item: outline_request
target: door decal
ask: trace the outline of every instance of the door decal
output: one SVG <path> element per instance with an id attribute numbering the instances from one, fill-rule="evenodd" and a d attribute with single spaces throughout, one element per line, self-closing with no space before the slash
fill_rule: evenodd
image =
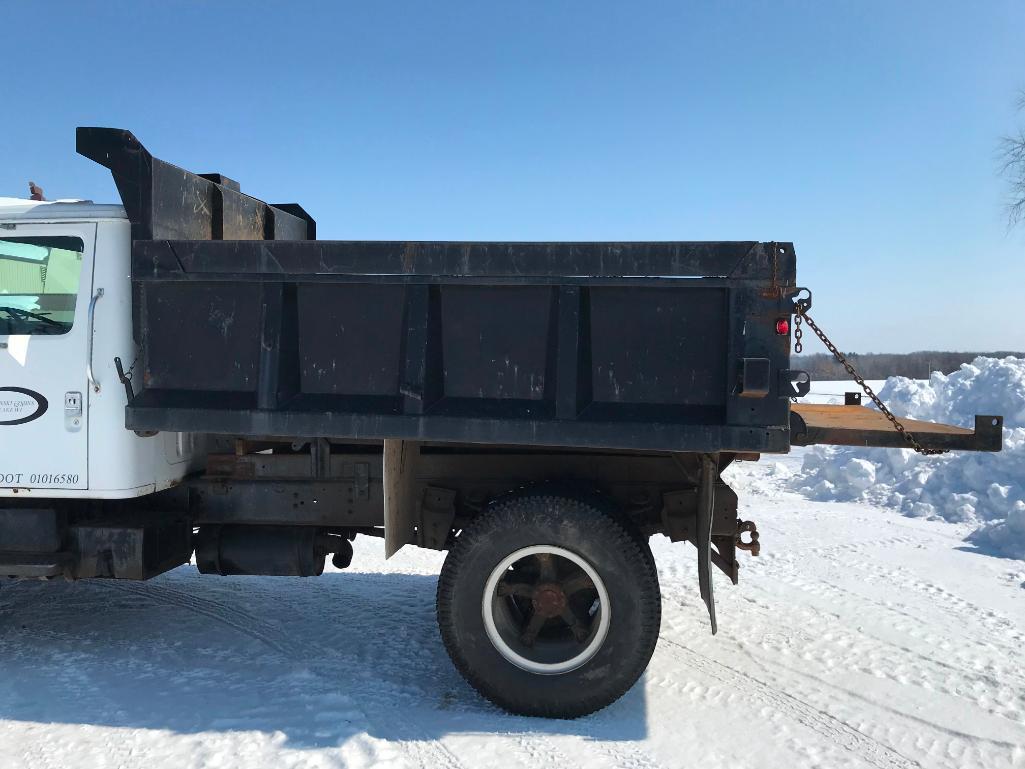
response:
<path id="1" fill-rule="evenodd" d="M 39 418 L 48 410 L 48 401 L 42 394 L 28 389 L 16 387 L 0 387 L 0 426 L 10 426 L 23 424 Z"/>

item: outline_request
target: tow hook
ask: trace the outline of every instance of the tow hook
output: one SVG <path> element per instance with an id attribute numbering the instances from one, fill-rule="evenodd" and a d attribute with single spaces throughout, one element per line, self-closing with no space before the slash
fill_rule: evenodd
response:
<path id="1" fill-rule="evenodd" d="M 752 521 L 737 521 L 737 533 L 735 537 L 735 546 L 737 549 L 747 551 L 753 556 L 758 556 L 760 552 L 759 535 L 756 524 Z M 747 543 L 743 541 L 743 533 L 750 533 L 750 539 Z"/>

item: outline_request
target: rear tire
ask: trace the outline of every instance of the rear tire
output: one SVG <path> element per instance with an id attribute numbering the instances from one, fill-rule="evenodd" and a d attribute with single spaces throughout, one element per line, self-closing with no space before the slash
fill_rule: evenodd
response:
<path id="1" fill-rule="evenodd" d="M 458 537 L 445 562 L 438 585 L 437 604 L 439 625 L 445 646 L 459 672 L 481 695 L 514 714 L 572 719 L 592 713 L 616 701 L 637 681 L 651 658 L 659 632 L 661 609 L 657 576 L 648 544 L 607 506 L 585 498 L 541 491 L 505 498 L 475 519 Z"/>

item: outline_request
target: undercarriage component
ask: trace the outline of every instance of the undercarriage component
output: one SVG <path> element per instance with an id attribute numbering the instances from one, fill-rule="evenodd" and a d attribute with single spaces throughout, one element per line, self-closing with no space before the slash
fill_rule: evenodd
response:
<path id="1" fill-rule="evenodd" d="M 122 523 L 75 525 L 69 528 L 72 552 L 74 556 L 73 578 L 79 579 L 99 577 L 139 580 L 145 580 L 189 562 L 192 551 L 192 528 L 188 523 L 173 522 L 161 524 L 151 523 L 126 524 Z"/>
<path id="2" fill-rule="evenodd" d="M 0 551 L 16 553 L 37 552 L 55 552 L 61 548 L 61 518 L 55 509 L 39 507 L 19 508 L 0 508 Z"/>
<path id="3" fill-rule="evenodd" d="M 88 520 L 68 523 L 64 514 L 53 508 L 27 507 L 0 509 L 0 576 L 30 578 L 66 577 L 71 579 L 104 578 L 144 580 L 188 562 L 192 551 L 192 529 L 187 523 L 175 521 L 156 522 L 133 519 Z"/>
<path id="4" fill-rule="evenodd" d="M 68 572 L 71 561 L 71 555 L 65 552 L 45 553 L 26 553 L 7 551 L 0 551 L 0 578 L 6 577 L 13 578 L 49 578 L 59 576 Z"/>
<path id="5" fill-rule="evenodd" d="M 323 573 L 326 554 L 335 553 L 334 563 L 348 565 L 352 556 L 351 544 L 346 538 L 314 527 L 286 526 L 201 526 L 196 541 L 196 564 L 201 573 L 223 575 L 318 576 Z"/>
<path id="6" fill-rule="evenodd" d="M 663 532 L 673 541 L 689 541 L 698 549 L 698 569 L 700 594 L 708 609 L 713 634 L 717 631 L 711 565 L 715 566 L 729 577 L 733 584 L 738 584 L 739 566 L 736 555 L 739 549 L 758 556 L 759 548 L 757 528 L 753 522 L 740 520 L 737 516 L 738 502 L 736 493 L 721 479 L 720 474 L 736 457 L 719 454 L 688 455 L 676 454 L 674 458 L 683 475 L 683 481 L 693 485 L 662 494 L 661 524 Z M 742 536 L 745 532 L 751 535 L 747 542 Z"/>
<path id="7" fill-rule="evenodd" d="M 738 503 L 736 494 L 717 474 L 722 471 L 722 455 L 720 455 L 717 472 L 713 486 L 709 561 L 730 578 L 733 585 L 739 582 L 739 567 L 736 556 L 739 521 L 737 517 Z M 677 456 L 677 464 L 686 471 L 685 479 L 695 485 L 691 487 L 667 492 L 662 495 L 661 529 L 673 542 L 688 541 L 698 547 L 698 515 L 702 484 L 700 460 L 692 461 L 690 456 L 685 458 Z"/>
<path id="8" fill-rule="evenodd" d="M 416 544 L 422 547 L 438 550 L 446 549 L 456 511 L 456 492 L 448 489 L 428 486 L 423 492 L 417 512 Z"/>
<path id="9" fill-rule="evenodd" d="M 351 564 L 353 556 L 353 549 L 350 543 L 344 540 L 337 543 L 337 548 L 332 557 L 332 564 L 335 568 L 340 569 L 348 568 Z"/>
<path id="10" fill-rule="evenodd" d="M 380 499 L 360 499 L 357 484 L 348 478 L 319 480 L 284 478 L 233 478 L 203 477 L 189 481 L 191 496 L 190 513 L 198 525 L 298 525 L 316 527 L 344 526 L 349 527 L 372 526 L 380 523 Z"/>

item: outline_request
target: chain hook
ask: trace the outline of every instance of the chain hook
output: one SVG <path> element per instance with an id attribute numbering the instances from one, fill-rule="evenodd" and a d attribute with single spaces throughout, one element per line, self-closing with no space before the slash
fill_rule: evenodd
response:
<path id="1" fill-rule="evenodd" d="M 812 291 L 806 287 L 800 287 L 792 298 L 794 305 L 794 352 L 800 355 L 803 351 L 803 333 L 802 324 L 803 318 L 812 305 Z"/>

